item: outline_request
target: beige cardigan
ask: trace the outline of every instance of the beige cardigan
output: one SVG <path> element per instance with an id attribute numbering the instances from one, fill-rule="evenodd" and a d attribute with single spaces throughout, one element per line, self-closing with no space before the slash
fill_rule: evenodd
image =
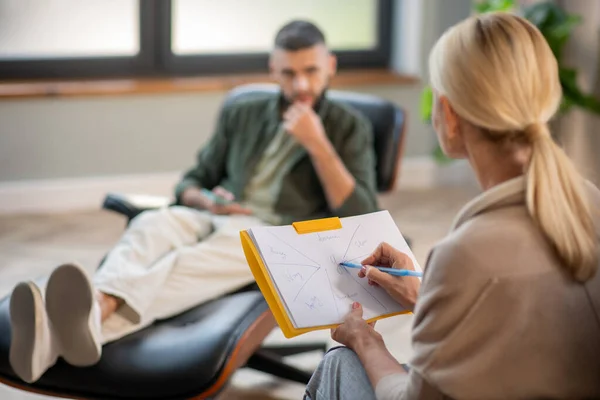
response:
<path id="1" fill-rule="evenodd" d="M 398 399 L 559 399 L 600 398 L 600 272 L 586 284 L 575 283 L 564 271 L 548 244 L 529 216 L 525 206 L 525 178 L 518 177 L 488 190 L 465 206 L 459 214 L 449 235 L 432 250 L 428 259 L 419 298 L 416 306 L 412 340 L 415 353 L 409 375 L 393 375 L 383 378 L 376 388 L 377 400 Z M 590 185 L 589 191 L 595 218 L 599 218 L 600 192 Z"/>

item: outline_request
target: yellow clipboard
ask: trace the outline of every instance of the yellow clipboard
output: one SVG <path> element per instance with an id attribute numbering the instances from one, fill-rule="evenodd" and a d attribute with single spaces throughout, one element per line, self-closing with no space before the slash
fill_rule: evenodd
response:
<path id="1" fill-rule="evenodd" d="M 338 324 L 322 326 L 317 326 L 305 328 L 296 328 L 291 321 L 281 298 L 280 298 L 260 255 L 247 231 L 241 231 L 240 236 L 245 256 L 257 284 L 282 332 L 286 338 L 290 338 L 304 334 L 312 331 L 325 329 L 336 328 Z M 341 220 L 336 217 L 298 222 L 293 223 L 292 225 L 298 234 L 312 233 L 338 229 L 342 228 Z M 397 315 L 410 313 L 410 311 L 402 311 L 383 315 L 367 320 L 371 322 Z"/>

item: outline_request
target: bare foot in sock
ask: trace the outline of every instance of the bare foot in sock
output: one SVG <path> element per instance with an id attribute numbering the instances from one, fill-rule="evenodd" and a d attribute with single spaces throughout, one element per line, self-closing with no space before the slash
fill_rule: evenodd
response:
<path id="1" fill-rule="evenodd" d="M 122 305 L 123 301 L 116 297 L 106 294 L 102 292 L 97 292 L 96 298 L 99 304 L 101 311 L 101 321 L 103 322 L 111 315 Z"/>

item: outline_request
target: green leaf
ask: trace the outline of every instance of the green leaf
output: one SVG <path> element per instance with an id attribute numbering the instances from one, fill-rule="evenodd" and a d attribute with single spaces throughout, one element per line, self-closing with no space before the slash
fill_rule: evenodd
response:
<path id="1" fill-rule="evenodd" d="M 570 98 L 566 96 L 563 96 L 561 100 L 561 102 L 558 113 L 563 114 L 567 113 L 573 106 L 574 105 Z"/>
<path id="2" fill-rule="evenodd" d="M 600 101 L 593 96 L 585 93 L 579 88 L 577 81 L 577 71 L 571 68 L 559 67 L 559 76 L 563 92 L 563 97 L 560 112 L 567 112 L 571 107 L 576 106 L 597 114 L 600 114 Z"/>
<path id="3" fill-rule="evenodd" d="M 577 105 L 582 108 L 595 114 L 600 115 L 600 101 L 592 95 L 584 94 L 579 98 L 579 102 Z"/>
<path id="4" fill-rule="evenodd" d="M 578 91 L 577 84 L 577 71 L 572 68 L 563 67 L 559 67 L 559 78 L 563 89 L 568 88 L 569 90 Z"/>
<path id="5" fill-rule="evenodd" d="M 447 164 L 453 161 L 454 160 L 445 155 L 438 142 L 433 152 L 433 157 L 435 161 L 439 164 Z"/>
<path id="6" fill-rule="evenodd" d="M 568 16 L 565 20 L 553 26 L 547 28 L 543 33 L 547 40 L 553 52 L 559 60 L 562 54 L 562 50 L 566 44 L 574 28 L 581 22 L 581 18 L 574 16 Z"/>
<path id="7" fill-rule="evenodd" d="M 562 40 L 567 39 L 569 35 L 570 35 L 574 28 L 582 22 L 582 18 L 580 16 L 570 15 L 565 20 L 552 27 L 548 28 L 549 32 L 553 38 Z"/>
<path id="8" fill-rule="evenodd" d="M 483 1 L 476 2 L 472 5 L 475 12 L 481 14 L 489 12 L 500 11 L 508 12 L 514 9 L 515 5 L 515 0 L 485 0 Z"/>
<path id="9" fill-rule="evenodd" d="M 479 14 L 482 14 L 488 12 L 489 8 L 489 5 L 487 1 L 482 1 L 484 2 L 478 2 L 474 3 L 474 11 Z"/>
<path id="10" fill-rule="evenodd" d="M 431 121 L 432 110 L 433 104 L 433 92 L 431 86 L 426 86 L 423 90 L 421 94 L 420 103 L 420 113 L 422 121 L 428 123 Z"/>
<path id="11" fill-rule="evenodd" d="M 537 27 L 546 39 L 553 53 L 557 59 L 561 60 L 562 51 L 574 27 L 581 22 L 581 17 L 567 13 L 559 6 L 551 1 L 547 1 L 534 4 L 523 9 L 523 16 Z"/>
<path id="12" fill-rule="evenodd" d="M 515 5 L 515 1 L 513 0 L 495 0 L 497 1 L 492 1 L 494 9 L 494 11 L 497 11 L 508 12 L 514 9 Z"/>
<path id="13" fill-rule="evenodd" d="M 576 106 L 595 114 L 600 114 L 600 101 L 596 98 L 588 94 L 583 93 L 577 89 L 577 91 L 565 90 L 563 97 L 563 102 L 570 106 Z"/>
<path id="14" fill-rule="evenodd" d="M 528 20 L 541 30 L 548 26 L 554 22 L 552 22 L 555 11 L 551 2 L 540 2 L 524 8 L 523 11 L 524 18 Z"/>

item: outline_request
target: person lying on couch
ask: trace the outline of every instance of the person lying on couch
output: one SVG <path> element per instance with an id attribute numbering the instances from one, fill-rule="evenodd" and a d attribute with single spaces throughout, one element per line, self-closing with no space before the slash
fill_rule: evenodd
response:
<path id="1" fill-rule="evenodd" d="M 281 90 L 277 96 L 246 101 L 226 107 L 220 115 L 215 132 L 206 146 L 199 151 L 196 166 L 185 173 L 175 192 L 177 206 L 144 212 L 132 220 L 128 228 L 91 279 L 78 264 L 68 263 L 53 270 L 44 291 L 30 281 L 19 283 L 12 292 L 10 304 L 12 335 L 10 362 L 15 373 L 25 382 L 35 382 L 61 357 L 74 366 L 91 366 L 100 360 L 103 345 L 152 324 L 155 320 L 168 317 L 249 284 L 254 280 L 244 256 L 239 237 L 239 230 L 266 224 L 276 225 L 329 216 L 347 216 L 377 211 L 375 159 L 371 124 L 356 111 L 326 98 L 327 87 L 336 70 L 336 60 L 327 47 L 323 33 L 312 23 L 292 20 L 277 33 L 270 59 L 270 69 Z M 214 195 L 207 195 L 202 189 L 211 190 Z"/>

